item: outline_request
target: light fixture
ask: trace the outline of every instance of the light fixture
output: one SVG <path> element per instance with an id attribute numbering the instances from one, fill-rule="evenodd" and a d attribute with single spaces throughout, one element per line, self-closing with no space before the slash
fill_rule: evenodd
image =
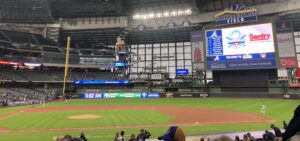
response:
<path id="1" fill-rule="evenodd" d="M 192 13 L 191 9 L 188 9 L 184 10 L 174 10 L 170 12 L 170 11 L 161 12 L 153 13 L 155 12 L 150 13 L 140 14 L 133 15 L 133 19 L 136 20 L 144 19 L 144 20 L 148 19 L 159 18 L 166 18 L 172 16 L 172 17 L 179 16 L 187 15 L 191 15 Z"/>

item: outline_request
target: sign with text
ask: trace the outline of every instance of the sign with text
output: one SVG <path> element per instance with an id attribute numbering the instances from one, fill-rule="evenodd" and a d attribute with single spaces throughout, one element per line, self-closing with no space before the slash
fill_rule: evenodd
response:
<path id="1" fill-rule="evenodd" d="M 257 9 L 250 8 L 245 6 L 236 5 L 232 5 L 230 9 L 227 9 L 220 13 L 215 15 L 215 22 L 217 26 L 225 25 L 238 24 L 250 22 L 257 21 Z"/>
<path id="2" fill-rule="evenodd" d="M 188 75 L 189 73 L 188 69 L 176 69 L 176 75 Z"/>
<path id="3" fill-rule="evenodd" d="M 242 69 L 251 69 L 255 68 L 259 69 L 264 68 L 276 68 L 276 62 L 275 49 L 273 35 L 273 29 L 271 23 L 266 23 L 268 24 L 263 24 L 247 26 L 228 28 L 209 30 L 205 31 L 206 35 L 207 63 L 208 69 L 213 70 L 219 70 Z"/>
<path id="4" fill-rule="evenodd" d="M 160 93 L 158 92 L 142 92 L 141 94 L 141 98 L 160 98 Z"/>
<path id="5" fill-rule="evenodd" d="M 291 67 L 295 68 L 299 65 L 298 64 L 296 56 L 296 52 L 294 42 L 294 38 L 292 33 L 277 33 L 277 42 L 278 48 L 279 66 L 281 68 L 291 68 Z"/>
<path id="6" fill-rule="evenodd" d="M 101 84 L 129 84 L 129 80 L 76 80 L 75 79 L 74 84 L 79 85 L 85 85 L 94 84 L 92 85 Z"/>
<path id="7" fill-rule="evenodd" d="M 118 92 L 116 93 L 86 93 L 81 95 L 81 98 L 86 99 L 96 99 L 113 98 L 160 98 L 160 93 L 158 92 L 128 92 L 126 93 L 122 92 Z"/>
<path id="8" fill-rule="evenodd" d="M 203 35 L 202 31 L 193 31 L 195 32 L 191 32 L 191 37 L 192 53 L 192 59 L 193 69 L 196 70 L 205 70 L 205 66 L 204 64 L 205 60 L 204 55 L 204 50 Z"/>

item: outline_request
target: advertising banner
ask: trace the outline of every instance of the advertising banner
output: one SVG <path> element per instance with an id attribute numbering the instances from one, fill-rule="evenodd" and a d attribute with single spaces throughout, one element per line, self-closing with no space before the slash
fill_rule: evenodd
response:
<path id="1" fill-rule="evenodd" d="M 160 93 L 158 92 L 142 92 L 141 94 L 141 98 L 160 98 Z"/>
<path id="2" fill-rule="evenodd" d="M 176 69 L 176 75 L 188 75 L 189 73 L 188 69 Z"/>
<path id="3" fill-rule="evenodd" d="M 205 70 L 205 68 L 204 61 L 205 63 L 204 54 L 204 50 L 203 35 L 202 31 L 193 31 L 195 32 L 191 32 L 191 37 L 192 53 L 192 59 L 193 69 L 196 70 Z"/>
<path id="4" fill-rule="evenodd" d="M 141 97 L 141 93 L 104 93 L 104 98 L 140 98 Z"/>
<path id="5" fill-rule="evenodd" d="M 251 69 L 272 68 L 276 68 L 276 59 L 272 24 L 268 22 L 267 24 L 263 24 L 237 27 L 220 29 L 208 30 L 205 33 L 206 38 L 207 60 L 207 65 L 208 69 L 213 70 L 219 70 L 242 69 Z"/>
<path id="6" fill-rule="evenodd" d="M 82 95 L 82 98 L 85 99 L 100 99 L 104 98 L 104 94 L 102 93 L 86 93 Z"/>
<path id="7" fill-rule="evenodd" d="M 96 84 L 129 84 L 129 80 L 75 80 L 74 83 L 76 85 L 81 85 Z"/>
<path id="8" fill-rule="evenodd" d="M 277 36 L 278 53 L 279 61 L 279 67 L 282 68 L 291 68 L 291 67 L 295 68 L 298 66 L 297 61 L 295 48 L 293 34 L 291 33 L 278 33 Z"/>
<path id="9" fill-rule="evenodd" d="M 144 92 L 138 93 L 140 92 L 132 92 L 124 93 L 118 92 L 120 93 L 86 93 L 81 95 L 81 98 L 86 99 L 95 99 L 112 98 L 160 98 L 160 93 L 158 92 Z"/>

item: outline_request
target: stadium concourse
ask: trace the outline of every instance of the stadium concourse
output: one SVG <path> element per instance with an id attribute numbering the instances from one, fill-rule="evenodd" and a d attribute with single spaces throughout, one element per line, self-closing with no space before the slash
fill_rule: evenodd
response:
<path id="1" fill-rule="evenodd" d="M 299 114 L 296 108 L 300 102 L 300 0 L 124 0 L 0 0 L 0 140 L 17 141 L 29 138 L 33 141 L 50 140 L 54 139 L 61 140 L 83 140 L 95 141 L 100 139 L 106 141 L 113 140 L 117 141 L 128 140 L 135 141 L 154 140 L 177 141 L 207 139 L 213 140 L 274 141 L 298 141 L 299 127 Z M 80 133 L 81 139 L 77 139 Z"/>

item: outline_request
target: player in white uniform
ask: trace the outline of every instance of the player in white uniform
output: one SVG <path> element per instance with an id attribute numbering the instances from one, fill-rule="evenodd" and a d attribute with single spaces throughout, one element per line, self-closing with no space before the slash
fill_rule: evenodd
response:
<path id="1" fill-rule="evenodd" d="M 267 106 L 264 102 L 261 107 L 261 113 L 264 114 L 265 114 L 267 109 Z"/>

